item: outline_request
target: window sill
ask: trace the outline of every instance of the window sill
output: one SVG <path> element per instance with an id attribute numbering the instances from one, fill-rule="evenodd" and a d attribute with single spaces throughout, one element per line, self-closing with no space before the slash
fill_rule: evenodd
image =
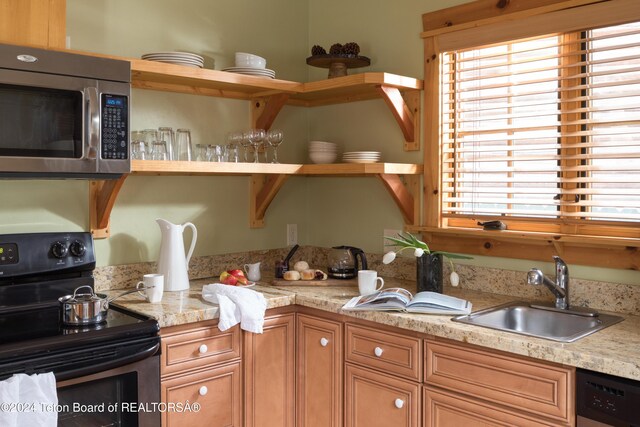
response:
<path id="1" fill-rule="evenodd" d="M 546 261 L 550 260 L 553 255 L 561 256 L 566 263 L 591 266 L 621 269 L 640 270 L 640 239 L 628 238 L 592 236 L 582 236 L 505 230 L 501 231 L 491 231 L 479 229 L 459 228 L 409 227 L 408 231 L 420 233 L 432 249 L 464 254 Z"/>

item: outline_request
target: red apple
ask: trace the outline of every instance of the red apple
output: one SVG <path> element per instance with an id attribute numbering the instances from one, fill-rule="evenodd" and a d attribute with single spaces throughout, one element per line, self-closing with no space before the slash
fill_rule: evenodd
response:
<path id="1" fill-rule="evenodd" d="M 227 272 L 223 272 L 220 276 L 220 282 L 224 284 L 233 285 L 237 285 L 238 281 L 238 280 L 235 276 L 230 274 Z"/>
<path id="2" fill-rule="evenodd" d="M 246 278 L 244 273 L 242 270 L 238 269 L 235 269 L 231 270 L 227 270 L 226 273 L 227 273 L 235 278 L 239 284 L 244 285 L 248 285 L 249 283 L 248 279 Z"/>
<path id="3" fill-rule="evenodd" d="M 244 272 L 240 269 L 234 269 L 232 270 L 227 270 L 228 273 L 234 276 L 239 277 L 245 277 L 245 276 Z"/>

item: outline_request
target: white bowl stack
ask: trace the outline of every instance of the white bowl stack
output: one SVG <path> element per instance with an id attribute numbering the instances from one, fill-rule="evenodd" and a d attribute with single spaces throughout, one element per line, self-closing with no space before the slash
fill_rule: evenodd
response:
<path id="1" fill-rule="evenodd" d="M 316 164 L 324 164 L 333 163 L 337 158 L 338 153 L 338 149 L 337 144 L 329 142 L 321 141 L 310 141 L 308 147 L 309 153 L 309 157 L 312 162 Z"/>
<path id="2" fill-rule="evenodd" d="M 235 66 L 222 69 L 224 71 L 247 75 L 270 78 L 275 78 L 275 71 L 266 68 L 266 59 L 262 57 L 253 54 L 242 52 L 235 52 Z"/>

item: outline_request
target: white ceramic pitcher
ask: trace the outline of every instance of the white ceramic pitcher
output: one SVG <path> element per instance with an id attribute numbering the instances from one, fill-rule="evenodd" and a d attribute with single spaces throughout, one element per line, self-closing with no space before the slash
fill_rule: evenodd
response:
<path id="1" fill-rule="evenodd" d="M 188 222 L 182 225 L 173 224 L 166 220 L 162 219 L 155 219 L 160 227 L 162 236 L 160 249 L 160 253 L 157 265 L 158 273 L 164 275 L 164 291 L 181 291 L 189 289 L 188 264 L 196 244 L 197 238 L 197 229 L 193 224 Z M 184 229 L 188 227 L 192 229 L 192 238 L 189 250 L 186 256 L 185 255 L 183 236 Z"/>
<path id="2" fill-rule="evenodd" d="M 259 281 L 261 279 L 260 266 L 261 262 L 256 262 L 258 263 L 248 264 L 244 264 L 244 270 L 248 279 L 249 280 L 255 282 Z"/>

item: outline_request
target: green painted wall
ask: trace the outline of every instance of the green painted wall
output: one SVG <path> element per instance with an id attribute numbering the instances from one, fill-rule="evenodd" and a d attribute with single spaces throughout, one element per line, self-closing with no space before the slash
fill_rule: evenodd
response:
<path id="1" fill-rule="evenodd" d="M 466 2 L 459 0 L 399 0 L 395 1 L 347 0 L 270 0 L 266 1 L 148 0 L 67 0 L 67 31 L 72 49 L 132 57 L 148 52 L 182 50 L 203 54 L 206 67 L 219 69 L 233 65 L 235 51 L 247 51 L 264 56 L 279 78 L 297 81 L 325 79 L 327 71 L 307 66 L 304 61 L 315 43 L 328 49 L 332 43 L 359 42 L 362 54 L 371 58 L 371 67 L 352 71 L 381 71 L 422 78 L 421 13 Z M 381 184 L 375 178 L 290 178 L 268 210 L 264 229 L 248 228 L 248 177 L 129 177 L 122 190 L 111 217 L 112 238 L 96 242 L 99 266 L 153 260 L 157 257 L 160 237 L 155 218 L 161 217 L 177 223 L 192 221 L 200 230 L 196 256 L 285 246 L 286 223 L 298 223 L 300 243 L 324 246 L 351 244 L 372 252 L 383 252 L 383 229 L 401 229 L 402 217 Z M 318 139 L 338 142 L 344 150 L 381 150 L 385 161 L 422 162 L 422 152 L 402 152 L 402 134 L 384 103 L 378 100 L 309 109 L 286 106 L 273 124 L 286 132 L 281 151 L 283 162 L 305 162 L 307 140 Z M 0 232 L 88 230 L 87 183 L 83 181 L 36 181 L 0 181 Z M 220 143 L 227 132 L 248 127 L 250 119 L 248 102 L 150 91 L 134 90 L 132 97 L 132 129 L 166 126 L 192 128 L 194 142 Z M 640 273 L 572 266 L 573 276 L 628 283 L 640 283 Z M 470 263 L 525 271 L 535 262 L 479 257 Z M 535 263 L 550 272 L 550 263 Z"/>

